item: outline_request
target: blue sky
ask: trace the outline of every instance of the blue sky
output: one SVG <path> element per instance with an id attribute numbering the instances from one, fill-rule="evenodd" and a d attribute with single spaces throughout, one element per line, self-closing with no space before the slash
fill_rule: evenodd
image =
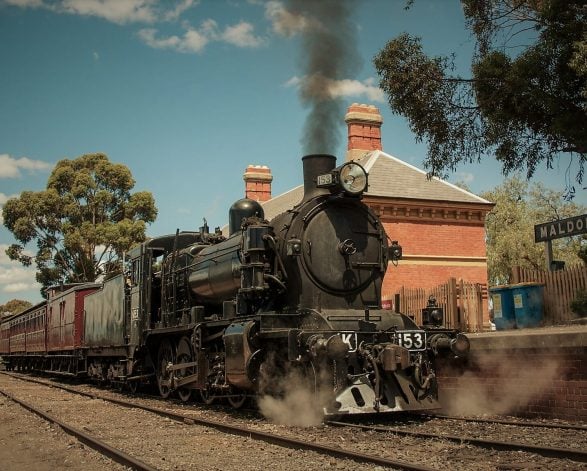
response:
<path id="1" fill-rule="evenodd" d="M 283 5 L 278 1 L 242 0 L 0 0 L 0 204 L 24 190 L 44 190 L 51 168 L 58 160 L 95 152 L 105 152 L 112 161 L 128 165 L 136 181 L 135 189 L 152 191 L 160 214 L 147 233 L 152 236 L 199 228 L 205 216 L 211 227 L 225 225 L 229 206 L 244 195 L 243 172 L 248 164 L 268 165 L 272 171 L 274 196 L 301 183 L 302 131 L 308 111 L 299 101 L 297 85 L 301 76 L 302 47 L 295 23 L 285 26 Z M 405 0 L 358 0 L 352 18 L 362 65 L 354 76 L 349 76 L 336 88 L 346 107 L 354 102 L 376 104 L 384 119 L 382 134 L 384 151 L 421 168 L 427 149 L 416 142 L 404 119 L 392 114 L 378 86 L 371 58 L 392 38 L 405 31 L 422 37 L 426 53 L 437 55 L 456 53 L 458 69 L 466 76 L 474 43 L 466 29 L 458 0 L 417 0 L 411 10 L 404 10 Z M 34 272 L 9 261 L 3 251 L 14 240 L 3 226 L 0 230 L 0 304 L 14 298 L 39 301 L 38 287 L 34 283 Z M 498 164 L 492 161 L 462 167 L 448 178 L 452 182 L 465 181 L 475 193 L 491 189 L 503 180 Z M 535 177 L 554 189 L 564 189 L 566 164 L 561 161 L 560 168 L 547 172 L 541 169 Z M 346 125 L 340 116 L 340 143 L 329 152 L 344 159 Z M 579 189 L 575 202 L 585 204 L 587 196 Z"/>

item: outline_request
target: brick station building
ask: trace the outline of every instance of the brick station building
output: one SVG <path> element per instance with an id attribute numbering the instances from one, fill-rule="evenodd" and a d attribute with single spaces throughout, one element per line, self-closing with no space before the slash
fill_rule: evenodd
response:
<path id="1" fill-rule="evenodd" d="M 412 288 L 432 288 L 447 281 L 451 277 L 487 286 L 487 265 L 484 224 L 487 213 L 493 208 L 494 204 L 438 178 L 428 179 L 425 172 L 383 151 L 381 137 L 382 118 L 376 106 L 355 103 L 349 107 L 344 119 L 348 126 L 348 148 L 346 160 L 353 160 L 361 164 L 369 174 L 369 187 L 363 199 L 381 219 L 390 238 L 399 242 L 403 249 L 403 258 L 396 267 L 390 267 L 384 280 L 382 295 L 383 299 L 391 299 L 401 286 Z M 303 190 L 303 184 L 276 197 L 271 196 L 271 173 L 269 168 L 249 165 L 244 174 L 246 196 L 262 203 L 266 218 L 270 219 L 301 201 Z"/>

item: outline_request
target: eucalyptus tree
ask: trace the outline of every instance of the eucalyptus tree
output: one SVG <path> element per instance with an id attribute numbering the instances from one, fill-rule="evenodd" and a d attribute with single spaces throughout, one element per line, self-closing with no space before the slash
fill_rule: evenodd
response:
<path id="1" fill-rule="evenodd" d="M 513 266 L 517 266 L 544 271 L 546 263 L 545 243 L 534 243 L 534 225 L 578 215 L 585 213 L 585 207 L 563 198 L 563 192 L 549 189 L 540 183 L 531 183 L 517 175 L 505 180 L 502 184 L 487 192 L 481 194 L 482 197 L 495 203 L 495 207 L 488 215 L 486 221 L 487 253 L 489 282 L 493 285 L 508 283 Z M 580 252 L 583 239 L 577 236 L 570 238 L 561 238 L 552 240 L 554 258 L 572 265 L 581 263 Z"/>
<path id="2" fill-rule="evenodd" d="M 380 78 L 380 86 L 386 94 L 392 110 L 406 118 L 417 139 L 426 142 L 428 149 L 425 165 L 430 173 L 442 176 L 462 162 L 474 162 L 493 156 L 501 162 L 504 174 L 524 169 L 529 178 L 542 161 L 549 168 L 564 156 L 563 167 L 577 161 L 576 181 L 582 182 L 587 149 L 587 7 L 584 0 L 461 0 L 467 26 L 475 39 L 475 47 L 469 75 L 455 73 L 454 53 L 433 57 L 425 54 L 421 39 L 404 33 L 388 42 L 374 58 L 374 64 Z M 575 189 L 574 184 L 567 182 L 567 196 L 573 196 Z M 408 7 L 419 1 L 409 0 Z"/>
<path id="3" fill-rule="evenodd" d="M 3 208 L 4 225 L 14 236 L 18 243 L 12 244 L 6 252 L 10 259 L 19 261 L 26 266 L 36 264 L 37 272 L 36 279 L 44 288 L 57 283 L 82 282 L 93 282 L 100 275 L 120 269 L 119 258 L 135 244 L 146 239 L 146 224 L 155 221 L 157 211 L 152 193 L 146 191 L 132 192 L 135 182 L 129 169 L 125 165 L 111 162 L 104 153 L 85 154 L 73 160 L 67 159 L 59 161 L 53 170 L 43 191 L 24 191 L 17 197 L 8 200 Z M 37 249 L 35 255 L 29 255 L 24 247 L 35 242 Z"/>

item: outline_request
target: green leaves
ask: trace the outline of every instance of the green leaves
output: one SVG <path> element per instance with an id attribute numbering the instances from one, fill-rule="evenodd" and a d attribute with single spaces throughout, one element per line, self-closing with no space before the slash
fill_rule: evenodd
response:
<path id="1" fill-rule="evenodd" d="M 429 150 L 425 165 L 431 174 L 442 176 L 444 171 L 454 169 L 459 162 L 479 160 L 482 142 L 478 139 L 480 123 L 478 111 L 474 105 L 472 92 L 469 81 L 449 76 L 453 67 L 451 61 L 445 57 L 429 57 L 424 54 L 420 39 L 404 34 L 388 42 L 384 49 L 374 58 L 374 64 L 380 77 L 380 87 L 386 92 L 391 108 L 396 112 L 405 116 L 417 139 L 427 142 Z"/>
<path id="2" fill-rule="evenodd" d="M 146 224 L 153 222 L 157 215 L 154 198 L 150 192 L 143 191 L 131 194 L 135 182 L 129 169 L 121 164 L 111 163 L 106 155 L 99 153 L 83 155 L 73 160 L 65 159 L 58 163 L 49 177 L 46 190 L 38 192 L 24 192 L 17 198 L 10 199 L 3 207 L 4 224 L 13 234 L 20 244 L 14 244 L 6 251 L 9 257 L 29 266 L 34 259 L 38 268 L 37 279 L 44 287 L 60 282 L 75 282 L 94 281 L 98 275 L 119 268 L 115 260 L 134 245 L 145 239 Z M 35 258 L 23 254 L 24 245 L 36 240 L 38 250 Z"/>
<path id="3" fill-rule="evenodd" d="M 16 299 L 12 299 L 5 304 L 0 306 L 0 317 L 5 314 L 11 315 L 19 313 L 33 306 L 30 302 L 23 300 Z"/>
<path id="4" fill-rule="evenodd" d="M 491 285 L 507 284 L 514 266 L 543 270 L 546 266 L 545 243 L 534 243 L 534 225 L 578 215 L 585 212 L 585 208 L 574 203 L 565 201 L 562 193 L 545 188 L 542 184 L 530 184 L 518 175 L 505 180 L 501 185 L 480 196 L 496 204 L 486 220 L 487 252 L 489 279 Z M 552 240 L 555 259 L 564 261 L 569 264 L 581 263 L 578 254 L 581 244 L 581 238 L 576 237 Z"/>
<path id="5" fill-rule="evenodd" d="M 567 152 L 578 157 L 579 169 L 575 179 L 581 183 L 587 154 L 587 70 L 585 59 L 587 54 L 587 11 L 582 0 L 462 0 L 467 25 L 475 35 L 477 48 L 472 63 L 472 77 L 468 79 L 453 75 L 452 61 L 447 57 L 429 57 L 424 53 L 420 39 L 403 34 L 392 40 L 375 56 L 374 63 L 380 78 L 380 86 L 385 92 L 392 110 L 406 117 L 417 139 L 427 142 L 428 152 L 425 164 L 430 173 L 440 176 L 464 162 L 474 162 L 493 154 L 502 163 L 504 173 L 525 169 L 528 177 L 532 176 L 538 165 L 544 161 L 549 169 L 555 160 Z"/>

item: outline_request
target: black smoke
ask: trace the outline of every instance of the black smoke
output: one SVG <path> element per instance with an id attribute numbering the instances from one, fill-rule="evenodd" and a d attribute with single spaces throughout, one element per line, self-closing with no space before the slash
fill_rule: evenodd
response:
<path id="1" fill-rule="evenodd" d="M 288 0 L 288 9 L 293 18 L 304 19 L 301 40 L 302 44 L 299 60 L 303 75 L 300 88 L 300 98 L 303 105 L 309 108 L 309 113 L 304 126 L 304 132 L 301 140 L 304 154 L 325 153 L 334 153 L 340 140 L 340 131 L 346 103 L 340 98 L 332 95 L 332 87 L 335 81 L 354 77 L 361 67 L 361 61 L 356 45 L 356 26 L 351 20 L 357 0 Z"/>

